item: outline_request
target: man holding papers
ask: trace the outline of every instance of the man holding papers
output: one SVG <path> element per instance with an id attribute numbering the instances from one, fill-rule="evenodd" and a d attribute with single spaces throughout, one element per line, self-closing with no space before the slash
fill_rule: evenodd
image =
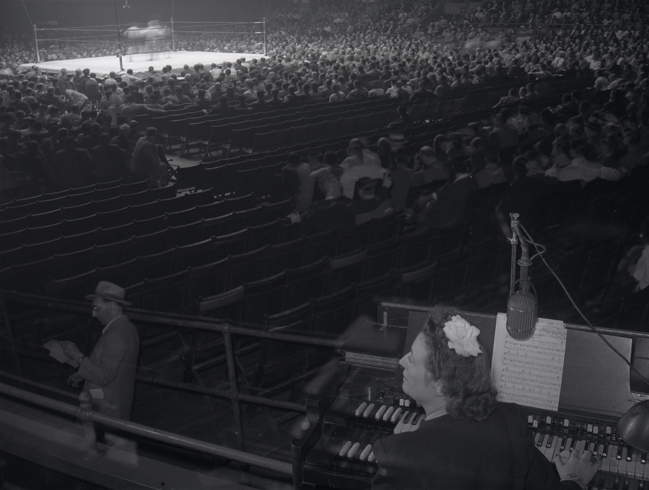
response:
<path id="1" fill-rule="evenodd" d="M 97 285 L 95 292 L 85 297 L 92 300 L 92 314 L 104 327 L 102 335 L 90 355 L 87 358 L 73 342 L 61 342 L 64 353 L 70 358 L 79 363 L 79 370 L 68 379 L 68 383 L 76 388 L 85 379 L 84 390 L 89 391 L 93 398 L 93 402 L 100 413 L 130 421 L 133 403 L 135 378 L 139 348 L 139 336 L 136 328 L 122 311 L 122 307 L 132 304 L 125 300 L 125 289 L 104 280 Z"/>

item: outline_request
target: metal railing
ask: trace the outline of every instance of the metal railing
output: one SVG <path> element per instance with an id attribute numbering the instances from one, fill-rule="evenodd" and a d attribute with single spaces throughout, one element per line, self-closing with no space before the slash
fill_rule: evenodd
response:
<path id="1" fill-rule="evenodd" d="M 79 418 L 83 425 L 85 446 L 84 451 L 84 460 L 94 460 L 102 455 L 97 445 L 96 435 L 94 423 L 98 422 L 105 426 L 179 447 L 237 461 L 254 466 L 271 470 L 286 475 L 292 475 L 292 468 L 291 464 L 252 454 L 239 450 L 213 444 L 132 422 L 119 419 L 96 412 L 93 408 L 91 395 L 84 390 L 79 396 L 80 405 L 76 406 L 17 388 L 0 382 L 0 393 L 36 405 Z"/>
<path id="2" fill-rule="evenodd" d="M 172 326 L 182 329 L 196 329 L 219 333 L 223 335 L 228 374 L 229 390 L 195 385 L 189 383 L 179 382 L 138 373 L 137 380 L 161 386 L 230 399 L 241 449 L 232 449 L 107 416 L 93 411 L 91 401 L 86 399 L 83 392 L 79 397 L 80 407 L 75 406 L 0 383 L 0 392 L 15 397 L 80 418 L 85 425 L 87 443 L 86 456 L 93 457 L 96 444 L 92 422 L 100 422 L 110 427 L 189 449 L 193 449 L 276 471 L 285 474 L 291 474 L 291 464 L 257 456 L 245 452 L 243 425 L 240 402 L 251 403 L 268 407 L 307 413 L 305 404 L 273 399 L 263 394 L 269 391 L 259 390 L 258 394 L 243 393 L 238 386 L 232 335 L 242 335 L 254 338 L 295 343 L 309 346 L 337 348 L 343 344 L 342 340 L 329 339 L 267 331 L 224 323 L 214 319 L 183 314 L 165 313 L 124 307 L 124 311 L 133 322 Z M 2 300 L 21 304 L 70 313 L 89 314 L 88 303 L 61 300 L 30 294 L 2 291 Z M 17 381 L 22 381 L 20 377 L 7 375 Z M 26 382 L 33 385 L 38 383 Z"/>

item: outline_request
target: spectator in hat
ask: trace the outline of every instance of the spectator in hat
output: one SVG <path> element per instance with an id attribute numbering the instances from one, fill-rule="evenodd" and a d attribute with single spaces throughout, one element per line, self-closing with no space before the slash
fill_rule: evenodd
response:
<path id="1" fill-rule="evenodd" d="M 125 298 L 125 289 L 108 281 L 100 281 L 93 294 L 86 295 L 86 299 L 92 300 L 92 314 L 103 326 L 102 335 L 89 356 L 85 355 L 73 342 L 61 342 L 64 353 L 79 364 L 79 370 L 68 379 L 68 383 L 75 387 L 85 380 L 83 389 L 92 395 L 94 404 L 100 413 L 125 420 L 130 420 L 133 405 L 135 380 L 140 341 L 137 329 L 123 312 L 122 307 L 131 305 Z M 113 434 L 106 434 L 107 444 L 117 444 L 123 441 Z"/>

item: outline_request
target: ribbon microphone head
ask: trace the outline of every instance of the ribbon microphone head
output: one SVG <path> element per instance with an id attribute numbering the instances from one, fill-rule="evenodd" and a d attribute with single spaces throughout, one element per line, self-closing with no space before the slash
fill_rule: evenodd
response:
<path id="1" fill-rule="evenodd" d="M 513 236 L 511 240 L 512 246 L 512 255 L 511 274 L 510 293 L 507 305 L 507 320 L 506 325 L 509 335 L 516 340 L 524 341 L 532 337 L 538 317 L 538 304 L 536 296 L 530 290 L 531 284 L 528 278 L 528 270 L 531 263 L 529 256 L 528 242 L 520 233 L 518 213 L 511 213 L 511 227 Z M 518 262 L 520 268 L 519 291 L 513 292 L 515 282 L 516 264 L 516 247 L 520 239 L 521 247 L 521 258 Z"/>

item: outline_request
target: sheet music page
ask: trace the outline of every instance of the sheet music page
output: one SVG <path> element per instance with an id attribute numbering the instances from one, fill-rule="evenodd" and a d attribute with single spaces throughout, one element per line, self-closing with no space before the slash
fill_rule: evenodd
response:
<path id="1" fill-rule="evenodd" d="M 514 340 L 508 333 L 506 327 L 506 314 L 500 312 L 497 316 L 492 363 L 492 378 L 498 391 L 498 401 L 512 402 L 526 406 L 549 410 L 558 410 L 562 381 L 567 335 L 563 321 L 538 318 L 533 337 L 525 341 Z"/>

